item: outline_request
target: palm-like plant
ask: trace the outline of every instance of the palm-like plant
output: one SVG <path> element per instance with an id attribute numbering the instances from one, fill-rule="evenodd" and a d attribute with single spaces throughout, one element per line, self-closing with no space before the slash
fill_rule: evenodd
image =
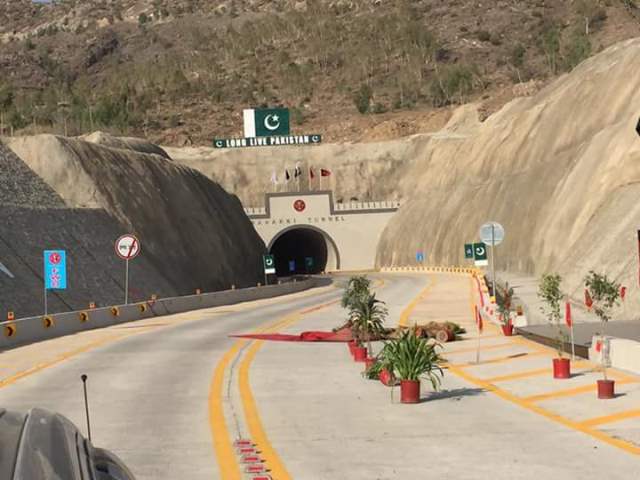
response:
<path id="1" fill-rule="evenodd" d="M 389 342 L 385 348 L 385 359 L 390 363 L 400 379 L 417 381 L 422 377 L 428 379 L 435 391 L 439 388 L 443 371 L 438 363 L 443 361 L 436 350 L 440 345 L 436 343 L 431 343 L 425 339 L 417 337 L 414 329 L 408 329 L 402 333 L 400 337 Z"/>
<path id="2" fill-rule="evenodd" d="M 502 323 L 505 325 L 509 325 L 513 304 L 514 291 L 512 287 L 511 288 L 507 282 L 503 288 L 499 288 L 499 293 L 496 299 L 498 306 L 498 310 L 502 317 Z"/>
<path id="3" fill-rule="evenodd" d="M 375 294 L 368 293 L 352 298 L 349 310 L 349 319 L 352 325 L 352 330 L 354 338 L 358 344 L 362 344 L 363 340 L 367 342 L 369 355 L 371 355 L 371 339 L 372 335 L 379 334 L 384 331 L 384 325 L 388 312 L 384 302 L 376 299 Z"/>
<path id="4" fill-rule="evenodd" d="M 358 298 L 370 294 L 370 287 L 371 281 L 365 276 L 354 276 L 350 278 L 341 300 L 342 307 L 349 309 Z"/>

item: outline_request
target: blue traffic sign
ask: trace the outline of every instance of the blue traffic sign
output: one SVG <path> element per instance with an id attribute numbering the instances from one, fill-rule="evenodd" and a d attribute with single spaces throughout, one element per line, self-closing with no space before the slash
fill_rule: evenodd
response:
<path id="1" fill-rule="evenodd" d="M 424 260 L 424 252 L 420 251 L 417 251 L 416 256 L 416 261 L 419 262 L 423 262 Z"/>
<path id="2" fill-rule="evenodd" d="M 63 250 L 44 250 L 44 265 L 45 289 L 50 290 L 61 290 L 67 288 L 66 261 L 66 252 Z"/>
<path id="3" fill-rule="evenodd" d="M 295 260 L 289 260 L 289 270 L 290 272 L 294 272 L 296 269 L 296 264 Z"/>

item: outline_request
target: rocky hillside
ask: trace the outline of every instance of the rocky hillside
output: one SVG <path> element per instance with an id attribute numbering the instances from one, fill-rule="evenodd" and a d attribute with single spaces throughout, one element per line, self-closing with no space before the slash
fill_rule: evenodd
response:
<path id="1" fill-rule="evenodd" d="M 583 59 L 616 42 L 640 34 L 637 0 L 579 0 L 550 2 L 527 0 L 483 2 L 468 0 L 287 0 L 269 1 L 243 0 L 64 0 L 39 5 L 27 0 L 0 2 L 0 128 L 11 131 L 81 134 L 99 129 L 142 136 L 170 145 L 208 145 L 213 137 L 241 133 L 241 107 L 286 105 L 291 108 L 296 130 L 323 132 L 327 141 L 383 140 L 441 128 L 448 120 L 452 107 L 472 101 L 480 103 L 481 120 L 516 96 L 532 94 L 555 77 L 574 68 Z"/>
<path id="2" fill-rule="evenodd" d="M 416 155 L 406 161 L 410 165 L 396 188 L 407 201 L 388 227 L 379 246 L 378 265 L 408 264 L 414 261 L 415 249 L 424 249 L 430 262 L 464 265 L 463 244 L 478 238 L 478 227 L 488 219 L 503 223 L 506 230 L 505 242 L 497 248 L 496 263 L 498 269 L 537 274 L 557 270 L 567 278 L 567 285 L 578 300 L 582 294 L 581 281 L 590 269 L 606 272 L 630 288 L 629 299 L 639 308 L 637 230 L 640 224 L 640 139 L 635 130 L 640 112 L 640 78 L 635 74 L 640 63 L 640 39 L 620 43 L 589 60 L 533 97 L 514 101 L 483 123 L 479 121 L 477 110 L 471 106 L 460 109 L 440 134 L 415 139 Z"/>
<path id="3" fill-rule="evenodd" d="M 175 164 L 161 148 L 135 139 L 116 139 L 103 134 L 94 134 L 83 139 L 43 135 L 32 137 L 4 138 L 5 146 L 0 143 L 0 165 L 7 166 L 0 173 L 0 218 L 5 226 L 0 233 L 0 259 L 13 275 L 0 274 L 0 311 L 15 310 L 22 316 L 41 312 L 40 302 L 32 301 L 42 295 L 42 249 L 65 248 L 69 256 L 69 290 L 51 294 L 50 307 L 53 312 L 86 307 L 90 300 L 103 305 L 123 302 L 123 262 L 117 258 L 113 249 L 114 241 L 123 233 L 132 232 L 140 238 L 142 247 L 140 256 L 130 262 L 131 280 L 130 298 L 135 301 L 148 298 L 153 293 L 163 296 L 190 294 L 197 288 L 208 291 L 252 285 L 261 279 L 261 255 L 265 247 L 241 209 L 239 201 L 197 171 Z"/>

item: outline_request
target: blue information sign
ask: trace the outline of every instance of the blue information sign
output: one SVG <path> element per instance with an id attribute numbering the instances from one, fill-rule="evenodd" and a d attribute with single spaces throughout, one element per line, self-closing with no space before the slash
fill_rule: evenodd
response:
<path id="1" fill-rule="evenodd" d="M 295 260 L 290 260 L 289 263 L 289 270 L 290 272 L 294 272 L 296 269 L 296 264 Z"/>
<path id="2" fill-rule="evenodd" d="M 50 290 L 61 290 L 67 288 L 66 261 L 66 252 L 63 250 L 44 250 L 44 265 L 45 289 Z"/>
<path id="3" fill-rule="evenodd" d="M 420 251 L 417 251 L 416 256 L 416 261 L 419 262 L 423 262 L 424 260 L 424 252 Z"/>

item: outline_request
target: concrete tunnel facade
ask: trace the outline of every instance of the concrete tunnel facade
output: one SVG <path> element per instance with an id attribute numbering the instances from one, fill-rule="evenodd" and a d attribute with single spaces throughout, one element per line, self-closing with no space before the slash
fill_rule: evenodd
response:
<path id="1" fill-rule="evenodd" d="M 275 256 L 277 275 L 284 275 L 296 273 L 316 273 L 346 270 L 366 270 L 374 267 L 378 242 L 385 227 L 400 206 L 399 202 L 363 202 L 340 204 L 334 203 L 332 191 L 318 191 L 314 192 L 267 193 L 264 207 L 247 207 L 245 211 L 267 247 L 268 252 Z"/>

